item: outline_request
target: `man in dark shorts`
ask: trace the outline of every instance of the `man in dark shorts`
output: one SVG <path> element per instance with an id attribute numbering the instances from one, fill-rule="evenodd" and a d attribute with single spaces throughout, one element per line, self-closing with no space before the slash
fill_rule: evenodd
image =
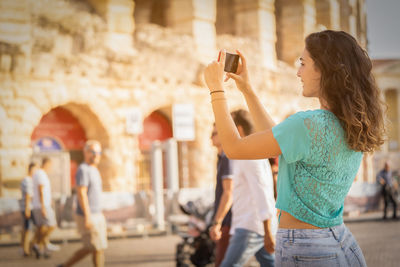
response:
<path id="1" fill-rule="evenodd" d="M 213 220 L 213 224 L 210 230 L 210 237 L 216 241 L 216 257 L 215 266 L 218 267 L 223 259 L 228 246 L 230 237 L 229 233 L 231 224 L 231 212 L 233 184 L 232 179 L 232 163 L 223 152 L 221 143 L 220 143 L 215 125 L 214 125 L 211 137 L 212 142 L 218 151 L 217 174 L 217 180 L 215 192 L 215 199 Z M 226 213 L 226 216 L 222 215 Z"/>
<path id="2" fill-rule="evenodd" d="M 397 209 L 397 205 L 396 200 L 394 196 L 394 186 L 393 181 L 392 172 L 390 169 L 388 162 L 385 162 L 384 169 L 381 170 L 377 175 L 377 181 L 381 186 L 381 193 L 384 200 L 384 210 L 383 219 L 387 219 L 387 208 L 389 204 L 389 202 L 391 202 L 393 206 L 393 219 L 397 219 L 397 215 L 396 213 Z"/>

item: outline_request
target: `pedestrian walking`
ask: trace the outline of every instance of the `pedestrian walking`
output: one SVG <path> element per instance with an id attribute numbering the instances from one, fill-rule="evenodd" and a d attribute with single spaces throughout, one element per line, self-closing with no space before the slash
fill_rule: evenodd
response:
<path id="1" fill-rule="evenodd" d="M 269 158 L 269 160 L 272 172 L 274 184 L 274 198 L 276 201 L 277 195 L 277 180 L 279 167 L 278 162 L 278 158 Z"/>
<path id="2" fill-rule="evenodd" d="M 49 236 L 54 230 L 56 226 L 56 219 L 54 211 L 52 207 L 52 199 L 51 186 L 50 181 L 48 175 L 52 168 L 52 161 L 46 157 L 42 159 L 41 168 L 34 173 L 33 178 L 33 214 L 34 220 L 37 226 L 36 232 L 34 237 L 32 241 L 32 248 L 36 255 L 36 258 L 40 258 L 41 256 L 48 257 L 50 256 L 50 251 L 47 247 L 49 240 Z"/>
<path id="3" fill-rule="evenodd" d="M 28 167 L 28 174 L 22 181 L 20 187 L 22 197 L 20 201 L 20 208 L 22 215 L 22 222 L 21 243 L 21 247 L 23 251 L 23 256 L 29 256 L 31 251 L 30 242 L 30 231 L 34 223 L 34 220 L 32 214 L 32 209 L 33 187 L 33 176 L 38 167 L 36 163 L 31 162 Z"/>
<path id="4" fill-rule="evenodd" d="M 104 267 L 104 251 L 107 247 L 107 230 L 105 218 L 102 212 L 101 202 L 102 188 L 102 179 L 97 167 L 100 161 L 101 151 L 101 146 L 99 142 L 95 140 L 90 140 L 86 142 L 84 149 L 84 162 L 79 167 L 76 174 L 77 198 L 76 223 L 82 239 L 83 247 L 78 250 L 64 263 L 57 266 L 62 267 L 71 266 L 90 254 L 92 255 L 93 265 L 96 267 Z"/>
<path id="5" fill-rule="evenodd" d="M 231 236 L 228 248 L 222 263 L 221 267 L 243 266 L 254 255 L 262 267 L 274 267 L 275 238 L 277 227 L 276 213 L 273 186 L 273 179 L 270 165 L 268 159 L 261 159 L 259 160 L 234 160 L 233 165 L 233 195 Z M 253 126 L 250 118 L 250 114 L 244 110 L 237 110 L 231 114 L 241 137 L 247 136 L 253 132 Z"/>
<path id="6" fill-rule="evenodd" d="M 234 159 L 259 159 L 279 156 L 279 166 L 276 207 L 280 210 L 279 217 L 279 227 L 276 239 L 276 266 L 366 266 L 364 256 L 355 239 L 343 223 L 343 210 L 344 200 L 358 171 L 364 152 L 373 152 L 383 145 L 384 123 L 379 90 L 375 84 L 371 71 L 372 65 L 366 51 L 361 48 L 353 37 L 345 32 L 328 30 L 311 34 L 305 38 L 305 48 L 300 59 L 300 65 L 297 75 L 303 83 L 303 97 L 317 97 L 321 105 L 319 109 L 296 113 L 276 126 L 251 86 L 246 59 L 239 50 L 241 62 L 236 73 L 227 73 L 225 80 L 232 78 L 244 96 L 256 127 L 256 133 L 245 137 L 240 136 L 229 113 L 223 83 L 225 51 L 221 51 L 221 60 L 210 63 L 205 70 L 205 80 L 210 91 L 212 107 L 219 136 L 224 150 L 228 157 Z"/>
<path id="7" fill-rule="evenodd" d="M 233 184 L 232 179 L 232 162 L 226 156 L 222 149 L 222 146 L 215 126 L 214 124 L 211 136 L 212 143 L 217 149 L 218 156 L 215 195 L 213 224 L 210 228 L 210 238 L 216 241 L 215 258 L 215 266 L 217 267 L 221 264 L 228 246 L 230 235 L 229 236 L 232 215 L 231 213 Z"/>
<path id="8" fill-rule="evenodd" d="M 395 188 L 394 184 L 393 173 L 390 169 L 389 163 L 385 161 L 384 168 L 377 174 L 376 178 L 381 187 L 381 194 L 384 201 L 384 205 L 383 218 L 385 221 L 387 218 L 387 210 L 389 203 L 391 203 L 393 208 L 393 213 L 392 217 L 393 219 L 397 219 L 397 204 L 395 196 Z"/>

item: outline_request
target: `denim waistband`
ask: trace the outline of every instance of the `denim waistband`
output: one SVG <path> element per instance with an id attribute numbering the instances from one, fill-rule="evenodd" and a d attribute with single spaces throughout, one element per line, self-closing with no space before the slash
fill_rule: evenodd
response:
<path id="1" fill-rule="evenodd" d="M 301 239 L 302 238 L 321 238 L 334 236 L 336 240 L 337 239 L 340 239 L 339 238 L 346 228 L 347 227 L 343 224 L 335 226 L 326 228 L 316 229 L 278 229 L 277 236 L 277 238 L 286 238 L 290 239 L 297 238 Z"/>

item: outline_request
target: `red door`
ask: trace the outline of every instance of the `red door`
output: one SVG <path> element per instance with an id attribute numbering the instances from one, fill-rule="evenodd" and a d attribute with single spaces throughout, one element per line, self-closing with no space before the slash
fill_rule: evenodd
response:
<path id="1" fill-rule="evenodd" d="M 137 179 L 137 186 L 138 190 L 151 190 L 150 163 L 150 157 L 151 143 L 157 140 L 163 141 L 172 137 L 172 128 L 170 123 L 168 119 L 163 115 L 159 112 L 155 111 L 145 118 L 143 124 L 143 133 L 139 137 L 139 147 L 142 153 L 141 159 L 139 163 L 139 175 Z M 165 159 L 164 161 L 164 176 L 165 178 Z M 164 178 L 164 188 L 166 187 L 166 182 Z"/>
<path id="2" fill-rule="evenodd" d="M 143 133 L 139 137 L 139 147 L 141 151 L 148 151 L 151 149 L 151 145 L 153 141 L 158 140 L 163 141 L 172 137 L 172 128 L 170 123 L 166 117 L 159 112 L 155 111 L 145 118 L 143 124 Z"/>

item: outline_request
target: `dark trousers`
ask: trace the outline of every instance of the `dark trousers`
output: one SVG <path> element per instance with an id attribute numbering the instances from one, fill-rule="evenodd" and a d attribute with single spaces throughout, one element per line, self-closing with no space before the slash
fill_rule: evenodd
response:
<path id="1" fill-rule="evenodd" d="M 215 267 L 217 267 L 221 264 L 228 246 L 229 244 L 230 234 L 229 236 L 230 226 L 222 226 L 221 229 L 221 233 L 222 231 L 221 237 L 216 243 Z"/>
<path id="2" fill-rule="evenodd" d="M 392 191 L 391 188 L 385 187 L 383 187 L 382 190 L 382 195 L 384 199 L 384 213 L 383 217 L 386 218 L 387 212 L 387 208 L 390 202 L 392 203 L 393 207 L 393 218 L 396 218 L 397 204 Z"/>

